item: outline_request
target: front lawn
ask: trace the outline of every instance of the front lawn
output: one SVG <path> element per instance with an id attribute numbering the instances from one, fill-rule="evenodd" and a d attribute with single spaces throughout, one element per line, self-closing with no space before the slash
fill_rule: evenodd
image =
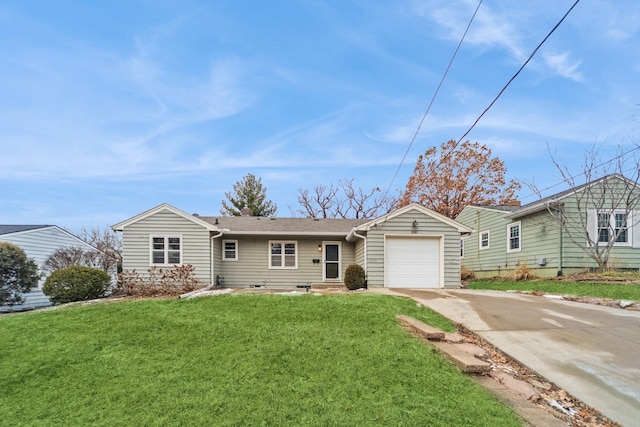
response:
<path id="1" fill-rule="evenodd" d="M 561 280 L 553 281 L 536 280 L 524 281 L 494 280 L 473 280 L 468 283 L 470 289 L 506 290 L 541 292 L 549 294 L 569 295 L 620 300 L 627 300 L 640 301 L 640 284 L 612 283 L 601 281 L 578 282 Z"/>
<path id="2" fill-rule="evenodd" d="M 400 327 L 395 316 L 404 313 L 451 332 L 453 324 L 408 299 L 372 294 L 327 296 L 253 295 L 238 294 L 187 300 L 147 300 L 104 303 L 0 317 L 0 425 L 200 425 L 231 426 L 266 425 L 271 426 L 300 425 L 513 426 L 522 425 L 519 417 L 426 345 Z"/>

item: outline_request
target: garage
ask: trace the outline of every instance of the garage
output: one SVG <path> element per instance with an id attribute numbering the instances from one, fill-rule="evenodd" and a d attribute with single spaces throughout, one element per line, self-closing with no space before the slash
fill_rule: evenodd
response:
<path id="1" fill-rule="evenodd" d="M 441 288 L 441 237 L 403 236 L 385 236 L 385 281 L 386 287 L 393 288 Z"/>

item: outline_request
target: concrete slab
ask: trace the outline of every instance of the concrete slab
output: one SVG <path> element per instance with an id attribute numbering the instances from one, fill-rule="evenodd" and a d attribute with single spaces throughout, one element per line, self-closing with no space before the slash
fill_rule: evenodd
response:
<path id="1" fill-rule="evenodd" d="M 463 372 L 467 373 L 480 374 L 488 372 L 491 368 L 490 364 L 475 357 L 474 355 L 467 352 L 459 346 L 462 345 L 436 341 L 429 343 L 435 347 L 449 359 Z"/>
<path id="2" fill-rule="evenodd" d="M 406 290 L 394 289 L 392 294 L 408 296 L 477 334 L 514 359 L 528 367 L 612 420 L 624 426 L 637 426 L 640 419 L 640 324 L 640 312 L 589 304 L 495 291 L 455 290 Z"/>

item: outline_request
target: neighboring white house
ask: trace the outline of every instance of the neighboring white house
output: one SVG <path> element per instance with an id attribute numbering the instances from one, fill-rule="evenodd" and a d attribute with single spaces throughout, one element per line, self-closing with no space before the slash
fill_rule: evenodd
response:
<path id="1" fill-rule="evenodd" d="M 38 267 L 38 272 L 42 275 L 37 287 L 28 293 L 24 294 L 25 303 L 11 307 L 0 306 L 0 312 L 14 310 L 23 310 L 51 305 L 49 299 L 43 294 L 41 290 L 48 273 L 44 268 L 45 261 L 58 249 L 69 247 L 78 247 L 93 251 L 97 249 L 71 233 L 55 225 L 0 225 L 0 242 L 8 242 L 17 245 L 25 252 L 27 256 L 35 261 Z"/>
<path id="2" fill-rule="evenodd" d="M 216 277 L 224 277 L 225 286 L 234 287 L 264 286 L 278 288 L 294 288 L 300 285 L 328 285 L 342 282 L 344 271 L 349 264 L 360 264 L 365 270 L 369 287 L 443 288 L 460 286 L 460 237 L 473 231 L 468 227 L 417 204 L 412 204 L 372 220 L 254 217 L 210 217 L 191 215 L 168 204 L 163 204 L 112 226 L 113 230 L 122 232 L 123 269 L 144 274 L 150 267 L 171 268 L 175 265 L 193 265 L 197 279 L 205 283 L 215 283 Z"/>

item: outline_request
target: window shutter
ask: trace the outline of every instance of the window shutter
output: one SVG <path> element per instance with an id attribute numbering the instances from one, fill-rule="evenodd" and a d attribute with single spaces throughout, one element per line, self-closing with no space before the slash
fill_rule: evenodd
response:
<path id="1" fill-rule="evenodd" d="M 640 211 L 634 209 L 631 214 L 631 218 L 628 219 L 628 227 L 631 233 L 632 245 L 633 248 L 640 248 L 640 223 L 637 222 L 640 220 Z"/>

